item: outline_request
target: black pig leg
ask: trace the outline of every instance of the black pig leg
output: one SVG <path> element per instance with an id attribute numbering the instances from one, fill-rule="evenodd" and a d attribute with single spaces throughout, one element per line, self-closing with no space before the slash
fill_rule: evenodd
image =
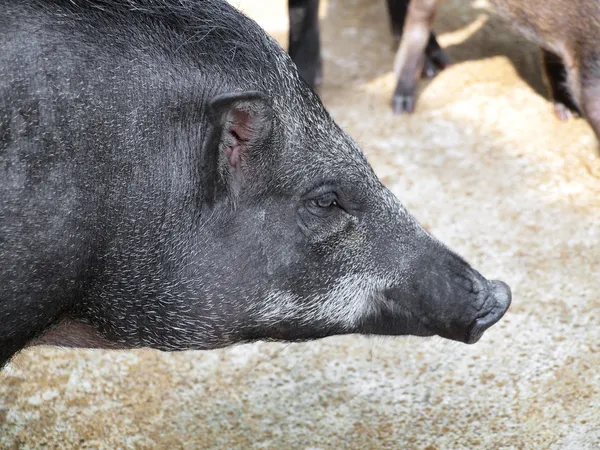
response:
<path id="1" fill-rule="evenodd" d="M 322 82 L 322 63 L 320 49 L 320 35 L 318 11 L 319 9 L 319 0 L 288 0 L 288 6 L 290 27 L 289 28 L 289 46 L 288 51 L 290 56 L 298 68 L 300 75 L 312 88 L 316 88 Z"/>
<path id="2" fill-rule="evenodd" d="M 425 51 L 425 55 L 422 73 L 422 77 L 432 78 L 445 68 L 450 64 L 450 60 L 437 41 L 435 33 L 431 30 Z M 408 10 L 409 0 L 387 0 L 388 10 L 391 22 L 392 33 L 396 42 L 400 42 L 405 21 Z"/>
<path id="3" fill-rule="evenodd" d="M 397 78 L 397 83 L 393 97 L 393 109 L 395 113 L 400 114 L 404 112 L 413 112 L 415 104 L 416 88 L 419 75 L 424 68 L 425 52 L 431 33 L 431 29 L 440 0 L 412 0 L 409 5 L 405 24 L 403 30 L 401 43 L 396 55 L 394 67 Z"/>
<path id="4" fill-rule="evenodd" d="M 445 68 L 450 65 L 450 59 L 438 43 L 434 32 L 431 31 L 425 51 L 425 56 L 424 65 L 422 73 L 426 78 L 432 78 Z"/>
<path id="5" fill-rule="evenodd" d="M 400 41 L 402 36 L 403 29 L 408 9 L 409 0 L 388 0 L 386 1 L 390 18 L 391 25 L 393 36 L 396 41 Z"/>
<path id="6" fill-rule="evenodd" d="M 542 57 L 544 70 L 551 98 L 553 102 L 555 114 L 559 119 L 564 121 L 574 116 L 581 116 L 580 111 L 569 91 L 567 81 L 567 70 L 561 58 L 557 55 L 546 50 L 542 50 Z"/>

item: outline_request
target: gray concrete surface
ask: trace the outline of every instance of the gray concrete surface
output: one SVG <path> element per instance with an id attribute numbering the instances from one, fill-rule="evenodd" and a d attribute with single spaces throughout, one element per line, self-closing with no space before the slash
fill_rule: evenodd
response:
<path id="1" fill-rule="evenodd" d="M 600 160 L 594 135 L 583 119 L 560 123 L 553 115 L 542 86 L 537 49 L 489 15 L 483 2 L 447 0 L 435 26 L 455 65 L 424 86 L 416 115 L 397 118 L 390 113 L 392 44 L 383 0 L 331 0 L 323 5 L 325 81 L 321 95 L 337 121 L 360 143 L 378 173 L 411 211 L 435 234 L 468 259 L 487 276 L 506 280 L 514 290 L 513 305 L 501 323 L 489 330 L 477 345 L 468 346 L 439 339 L 339 337 L 303 344 L 257 344 L 210 352 L 167 354 L 150 351 L 82 351 L 40 348 L 23 351 L 0 376 L 0 447 L 20 449 L 48 448 L 349 449 L 600 449 Z M 285 45 L 286 25 L 285 0 L 241 1 L 241 5 Z"/>

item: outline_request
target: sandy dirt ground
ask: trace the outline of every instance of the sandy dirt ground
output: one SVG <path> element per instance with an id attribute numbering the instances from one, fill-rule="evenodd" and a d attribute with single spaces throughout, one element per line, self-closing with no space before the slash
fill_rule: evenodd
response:
<path id="1" fill-rule="evenodd" d="M 488 13 L 485 2 L 446 0 L 435 27 L 455 64 L 423 87 L 417 111 L 412 117 L 394 117 L 389 108 L 393 86 L 391 41 L 384 0 L 332 0 L 324 2 L 322 16 L 325 74 L 322 96 L 333 116 L 360 144 L 380 176 L 422 223 L 487 276 L 506 280 L 514 290 L 513 305 L 502 322 L 488 331 L 477 345 L 469 346 L 440 339 L 337 337 L 307 344 L 255 344 L 218 351 L 163 354 L 156 352 L 80 351 L 38 348 L 22 352 L 0 375 L 0 449 L 56 448 L 341 449 L 599 449 L 600 441 L 600 160 L 594 135 L 584 120 L 558 122 L 545 95 L 536 49 Z M 245 9 L 285 46 L 287 23 L 285 0 L 231 0 Z"/>

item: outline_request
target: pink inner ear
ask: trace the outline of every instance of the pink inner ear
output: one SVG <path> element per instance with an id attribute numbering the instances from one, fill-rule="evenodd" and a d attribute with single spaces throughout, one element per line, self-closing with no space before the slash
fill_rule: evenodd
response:
<path id="1" fill-rule="evenodd" d="M 245 111 L 241 110 L 234 110 L 232 113 L 232 121 L 230 130 L 239 136 L 242 141 L 248 141 L 251 136 L 251 118 L 250 114 Z"/>
<path id="2" fill-rule="evenodd" d="M 225 154 L 228 160 L 230 167 L 235 168 L 239 166 L 240 160 L 240 155 L 242 151 L 242 147 L 234 134 L 230 133 L 234 142 L 229 146 L 225 148 Z"/>
<path id="3" fill-rule="evenodd" d="M 247 112 L 240 110 L 236 110 L 232 112 L 232 119 L 229 132 L 231 138 L 232 144 L 226 148 L 226 156 L 231 167 L 238 167 L 240 162 L 243 151 L 247 148 L 247 143 L 251 137 L 251 130 L 250 125 L 251 117 Z"/>

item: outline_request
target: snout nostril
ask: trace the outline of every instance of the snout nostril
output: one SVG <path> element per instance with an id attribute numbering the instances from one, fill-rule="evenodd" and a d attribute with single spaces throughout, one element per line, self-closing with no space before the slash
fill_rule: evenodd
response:
<path id="1" fill-rule="evenodd" d="M 460 286 L 470 293 L 476 293 L 479 291 L 478 290 L 473 280 L 470 278 L 461 274 L 454 276 L 453 282 Z"/>
<path id="2" fill-rule="evenodd" d="M 461 258 L 456 255 L 452 254 L 445 260 L 448 269 L 452 276 L 452 281 L 457 285 L 463 288 L 469 293 L 478 295 L 482 292 L 487 290 L 487 280 L 483 277 L 467 263 Z"/>
<path id="3" fill-rule="evenodd" d="M 462 287 L 469 293 L 477 295 L 488 290 L 488 281 L 475 271 L 471 269 L 464 272 L 456 272 L 455 271 L 453 281 Z"/>
<path id="4" fill-rule="evenodd" d="M 475 274 L 474 274 L 472 279 L 473 281 L 473 289 L 475 294 L 479 294 L 483 292 L 487 289 L 487 280 L 477 273 Z"/>

